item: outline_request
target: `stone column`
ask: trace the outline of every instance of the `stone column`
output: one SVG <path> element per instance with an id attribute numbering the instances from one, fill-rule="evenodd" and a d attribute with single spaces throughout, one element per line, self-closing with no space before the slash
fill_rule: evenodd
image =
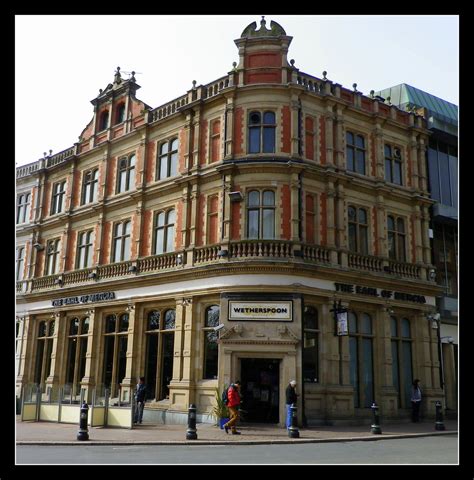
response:
<path id="1" fill-rule="evenodd" d="M 326 108 L 325 118 L 326 126 L 326 139 L 325 137 L 326 145 L 326 164 L 329 166 L 334 166 L 333 151 L 334 150 L 333 143 L 333 118 L 334 114 L 333 113 L 332 104 L 328 104 Z"/>
<path id="2" fill-rule="evenodd" d="M 426 159 L 426 147 L 424 138 L 419 138 L 418 155 L 418 161 L 419 183 L 419 187 L 423 192 L 427 192 L 427 182 Z"/>
<path id="3" fill-rule="evenodd" d="M 341 256 L 346 256 L 346 266 L 347 264 L 347 253 L 344 251 L 347 251 L 348 247 L 346 239 L 346 220 L 345 197 L 345 193 L 343 184 L 338 184 L 336 190 L 337 190 L 336 205 L 336 244 L 339 249 L 343 251 Z"/>
<path id="4" fill-rule="evenodd" d="M 192 158 L 192 160 L 190 156 L 190 160 L 192 161 L 192 165 L 196 167 L 199 166 L 199 161 L 201 138 L 201 131 L 200 126 L 201 118 L 200 109 L 196 109 L 194 114 L 192 126 L 193 126 L 193 132 L 192 136 L 193 140 Z"/>
<path id="5" fill-rule="evenodd" d="M 63 362 L 65 362 L 65 358 L 63 358 L 63 353 L 65 326 L 65 319 L 63 313 L 54 313 L 54 320 L 55 324 L 54 326 L 53 343 L 51 351 L 51 360 L 50 369 L 47 373 L 47 377 L 45 382 L 46 392 L 51 388 L 51 398 L 53 401 L 57 399 L 60 375 Z M 47 348 L 45 351 L 45 357 L 47 353 Z"/>
<path id="6" fill-rule="evenodd" d="M 327 303 L 324 303 L 321 308 L 320 332 L 321 338 L 321 351 L 320 357 L 321 361 L 320 368 L 320 383 L 323 385 L 339 385 L 339 351 L 338 338 L 335 333 L 334 313 L 329 311 L 333 308 L 332 300 L 328 300 Z"/>
<path id="7" fill-rule="evenodd" d="M 23 385 L 34 381 L 34 359 L 35 325 L 34 315 L 27 315 L 23 317 L 23 329 L 21 339 L 21 348 L 19 356 L 19 365 L 16 381 L 17 391 Z"/>
<path id="8" fill-rule="evenodd" d="M 423 247 L 422 224 L 422 219 L 421 210 L 419 205 L 415 205 L 414 207 L 413 221 L 414 219 L 414 229 L 416 256 L 416 263 L 423 263 Z"/>
<path id="9" fill-rule="evenodd" d="M 94 307 L 86 311 L 89 318 L 89 325 L 87 347 L 85 369 L 84 375 L 81 381 L 81 387 L 86 390 L 85 398 L 89 404 L 92 400 L 92 391 L 97 383 L 99 375 L 100 356 L 102 355 L 103 346 L 100 325 L 101 325 L 100 316 Z M 103 395 L 104 392 L 97 392 L 97 394 Z"/>
<path id="10" fill-rule="evenodd" d="M 300 140 L 299 121 L 299 117 L 300 101 L 297 95 L 293 93 L 291 96 L 291 157 L 300 157 L 300 153 L 299 144 Z"/>
<path id="11" fill-rule="evenodd" d="M 127 307 L 127 311 L 129 315 L 128 337 L 127 344 L 125 377 L 117 380 L 122 383 L 122 402 L 129 402 L 133 393 L 133 389 L 137 381 L 137 371 L 136 366 L 137 350 L 136 346 L 137 340 L 137 324 L 139 323 L 135 312 L 135 303 L 130 303 Z"/>
<path id="12" fill-rule="evenodd" d="M 381 125 L 377 123 L 374 130 L 375 140 L 375 147 L 376 169 L 376 178 L 381 181 L 383 181 L 385 177 L 384 156 L 385 156 L 384 151 L 384 142 L 383 129 Z"/>
<path id="13" fill-rule="evenodd" d="M 378 194 L 376 198 L 376 210 L 377 234 L 378 250 L 379 256 L 383 257 L 388 258 L 388 247 L 386 233 L 386 213 L 384 196 L 382 194 Z"/>
<path id="14" fill-rule="evenodd" d="M 194 372 L 194 349 L 193 344 L 196 333 L 195 321 L 193 307 L 194 306 L 192 297 L 184 300 L 185 307 L 184 328 L 183 350 L 182 353 L 183 361 L 181 382 L 182 392 L 185 398 L 184 399 L 184 405 L 188 405 L 196 402 L 194 386 L 195 375 Z"/>
<path id="15" fill-rule="evenodd" d="M 192 123 L 193 117 L 191 111 L 186 112 L 186 117 L 184 125 L 185 134 L 186 148 L 184 155 L 185 163 L 185 168 L 188 172 L 192 167 L 198 165 L 193 163 L 193 128 Z"/>
<path id="16" fill-rule="evenodd" d="M 374 341 L 375 376 L 374 380 L 375 384 L 379 386 L 375 394 L 378 403 L 381 408 L 380 411 L 384 416 L 388 418 L 397 416 L 398 407 L 398 393 L 393 383 L 392 368 L 393 370 L 393 362 L 391 344 L 391 332 L 390 315 L 385 306 L 379 306 L 375 318 L 375 331 L 376 335 Z"/>
<path id="17" fill-rule="evenodd" d="M 432 264 L 431 252 L 429 236 L 429 222 L 430 218 L 427 204 L 422 206 L 421 221 L 421 231 L 423 251 L 423 260 L 425 264 L 430 265 Z"/>
<path id="18" fill-rule="evenodd" d="M 224 143 L 224 157 L 225 159 L 233 157 L 233 139 L 234 117 L 234 100 L 233 96 L 230 97 L 226 97 L 225 123 L 225 129 L 224 136 L 225 134 Z"/>
<path id="19" fill-rule="evenodd" d="M 291 241 L 298 243 L 301 241 L 300 234 L 300 224 L 301 220 L 299 216 L 299 203 L 300 185 L 299 174 L 294 171 L 291 175 L 290 187 L 291 189 Z"/>
<path id="20" fill-rule="evenodd" d="M 223 179 L 224 183 L 223 194 L 223 223 L 222 242 L 227 245 L 230 240 L 230 232 L 232 219 L 231 218 L 231 204 L 230 199 L 228 193 L 232 191 L 232 174 L 228 173 L 230 174 L 225 174 Z M 238 221 L 238 219 L 234 219 L 234 221 Z"/>
<path id="21" fill-rule="evenodd" d="M 418 156 L 417 149 L 418 145 L 417 143 L 415 134 L 412 134 L 410 140 L 409 144 L 410 154 L 410 159 L 412 170 L 412 176 L 413 180 L 412 184 L 413 188 L 418 189 L 420 188 L 420 184 L 418 164 Z M 413 114 L 410 114 L 410 118 L 412 118 Z"/>
<path id="22" fill-rule="evenodd" d="M 336 133 L 335 156 L 335 164 L 337 168 L 342 169 L 346 168 L 344 156 L 344 126 L 343 107 L 338 105 L 336 108 Z"/>

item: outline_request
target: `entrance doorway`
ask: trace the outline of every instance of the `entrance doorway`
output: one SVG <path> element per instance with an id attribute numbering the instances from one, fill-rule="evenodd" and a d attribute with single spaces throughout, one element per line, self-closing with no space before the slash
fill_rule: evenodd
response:
<path id="1" fill-rule="evenodd" d="M 258 423 L 279 423 L 279 400 L 280 366 L 280 360 L 276 359 L 250 358 L 248 359 L 241 359 L 241 375 L 243 402 L 242 408 L 244 411 L 242 416 L 244 421 Z"/>

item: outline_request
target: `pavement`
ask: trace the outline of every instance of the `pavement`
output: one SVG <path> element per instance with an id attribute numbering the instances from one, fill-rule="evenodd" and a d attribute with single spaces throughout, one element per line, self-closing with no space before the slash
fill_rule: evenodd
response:
<path id="1" fill-rule="evenodd" d="M 17 416 L 16 427 L 16 445 L 177 445 L 204 444 L 211 445 L 234 444 L 246 445 L 251 444 L 317 443 L 331 442 L 369 441 L 399 438 L 407 438 L 458 434 L 458 424 L 457 420 L 444 420 L 445 431 L 435 430 L 435 420 L 415 423 L 380 424 L 382 434 L 372 434 L 370 425 L 348 426 L 318 426 L 299 429 L 299 438 L 290 438 L 286 429 L 275 425 L 242 423 L 238 428 L 242 435 L 227 434 L 217 426 L 209 424 L 196 424 L 197 440 L 186 440 L 187 425 L 172 425 L 140 424 L 132 429 L 108 427 L 89 427 L 89 441 L 77 441 L 78 425 L 53 422 L 22 422 Z"/>

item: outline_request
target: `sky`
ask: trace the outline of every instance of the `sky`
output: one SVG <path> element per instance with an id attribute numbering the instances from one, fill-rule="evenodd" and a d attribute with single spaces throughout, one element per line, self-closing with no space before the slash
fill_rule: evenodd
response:
<path id="1" fill-rule="evenodd" d="M 262 13 L 254 15 L 16 15 L 15 20 L 15 160 L 17 166 L 35 162 L 51 149 L 54 154 L 73 146 L 93 115 L 92 100 L 113 80 L 116 67 L 120 66 L 123 79 L 129 78 L 127 72 L 136 71 L 136 81 L 142 87 L 137 92 L 137 98 L 154 108 L 185 94 L 192 86 L 192 80 L 204 85 L 227 74 L 238 59 L 238 50 L 234 42 L 249 24 L 256 20 L 258 27 Z M 459 85 L 459 17 L 455 15 L 264 15 L 269 29 L 271 19 L 280 24 L 293 39 L 288 54 L 300 71 L 321 78 L 325 69 L 327 78 L 348 88 L 357 82 L 357 89 L 368 95 L 371 89 L 377 91 L 402 83 L 406 83 L 458 105 Z"/>

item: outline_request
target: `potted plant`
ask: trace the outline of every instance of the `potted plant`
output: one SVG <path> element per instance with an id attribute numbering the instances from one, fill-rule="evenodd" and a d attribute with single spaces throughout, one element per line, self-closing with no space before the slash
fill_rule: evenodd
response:
<path id="1" fill-rule="evenodd" d="M 223 429 L 223 425 L 229 421 L 230 415 L 229 411 L 227 407 L 224 403 L 222 399 L 222 394 L 216 386 L 215 391 L 215 397 L 216 403 L 213 408 L 212 415 L 216 418 L 217 422 L 221 429 Z M 224 391 L 227 387 L 225 384 Z"/>

